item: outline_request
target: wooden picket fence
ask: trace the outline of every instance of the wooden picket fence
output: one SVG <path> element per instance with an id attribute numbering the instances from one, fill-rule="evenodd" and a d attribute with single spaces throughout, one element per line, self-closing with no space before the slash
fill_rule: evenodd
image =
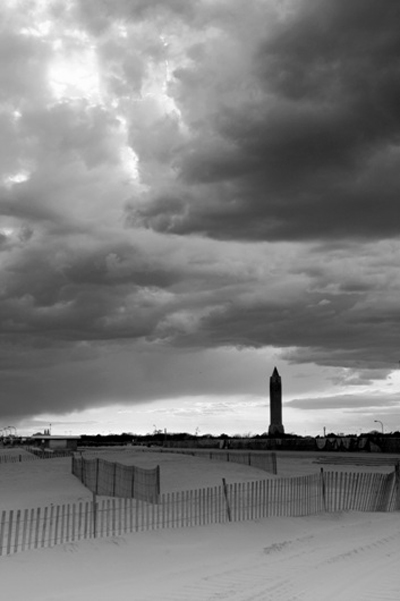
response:
<path id="1" fill-rule="evenodd" d="M 400 509 L 399 469 L 389 474 L 326 472 L 302 477 L 269 479 L 259 481 L 229 484 L 223 481 L 222 486 L 160 494 L 157 504 L 138 499 L 128 498 L 99 499 L 93 496 L 93 502 L 84 502 L 33 509 L 2 511 L 0 525 L 0 555 L 4 555 L 96 537 L 115 536 L 133 532 L 170 528 L 190 527 L 211 524 L 259 519 L 275 516 L 290 517 L 312 515 L 324 512 L 352 511 L 394 511 Z"/>
<path id="2" fill-rule="evenodd" d="M 108 461 L 97 457 L 90 459 L 85 458 L 82 456 L 73 455 L 72 460 L 71 471 L 89 490 L 98 495 L 117 497 L 135 498 L 151 502 L 157 502 L 160 491 L 160 467 L 150 468 L 142 468 L 132 465 L 124 465 L 117 462 Z"/>
<path id="3" fill-rule="evenodd" d="M 33 455 L 23 454 L 17 454 L 19 455 L 13 454 L 9 454 L 5 455 L 1 454 L 0 457 L 0 464 L 16 463 L 21 462 L 30 461 L 39 459 L 39 458 L 32 454 Z"/>
<path id="4" fill-rule="evenodd" d="M 29 453 L 9 454 L 0 454 L 0 464 L 5 463 L 16 463 L 29 461 L 43 459 L 49 459 L 69 457 L 73 454 L 72 451 L 66 450 L 49 450 L 32 447 L 26 447 L 25 449 Z"/>
<path id="5" fill-rule="evenodd" d="M 326 472 L 321 469 L 321 491 L 324 510 L 330 512 L 353 510 L 358 511 L 394 511 L 400 509 L 400 484 L 399 467 L 397 463 L 395 470 L 389 474 L 383 473 Z"/>
<path id="6" fill-rule="evenodd" d="M 399 458 L 394 456 L 388 456 L 384 454 L 378 455 L 369 455 L 365 453 L 354 454 L 350 453 L 346 455 L 340 454 L 338 455 L 332 454 L 320 456 L 314 459 L 314 463 L 320 464 L 356 466 L 370 466 L 374 467 L 383 466 L 395 466 L 399 462 Z"/>
<path id="7" fill-rule="evenodd" d="M 72 450 L 62 449 L 43 449 L 36 447 L 26 447 L 27 451 L 35 456 L 39 459 L 44 459 L 61 458 L 70 457 L 74 454 Z"/>

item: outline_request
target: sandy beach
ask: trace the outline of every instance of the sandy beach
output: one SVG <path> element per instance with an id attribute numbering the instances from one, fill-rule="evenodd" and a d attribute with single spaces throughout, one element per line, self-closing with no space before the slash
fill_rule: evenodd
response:
<path id="1" fill-rule="evenodd" d="M 2 588 L 12 600 L 56 601 L 89 599 L 99 601 L 122 598 L 140 601 L 166 600 L 215 601 L 223 599 L 238 601 L 279 601 L 334 599 L 340 595 L 341 601 L 397 599 L 400 589 L 398 566 L 400 558 L 400 524 L 397 513 L 375 513 L 342 512 L 295 518 L 271 518 L 244 522 L 134 533 L 122 536 L 82 541 L 0 557 L 0 571 Z M 90 493 L 69 471 L 69 458 L 0 465 L 1 496 L 0 509 L 31 507 L 42 504 L 90 499 Z M 274 476 L 246 466 L 181 455 L 140 451 L 141 464 L 160 463 L 165 485 L 168 480 L 171 490 L 191 488 L 195 480 L 199 486 L 208 486 L 222 477 L 239 482 L 254 478 L 254 472 L 261 478 Z M 320 469 L 313 456 L 278 457 L 279 464 L 286 475 Z M 139 460 L 139 452 L 125 450 L 112 455 L 126 461 Z M 383 466 L 373 468 L 377 471 L 391 469 Z M 364 466 L 354 466 L 354 470 L 362 471 Z"/>

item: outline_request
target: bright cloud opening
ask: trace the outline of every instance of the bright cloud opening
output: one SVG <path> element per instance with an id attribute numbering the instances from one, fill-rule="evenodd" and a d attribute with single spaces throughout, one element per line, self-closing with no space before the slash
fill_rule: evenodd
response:
<path id="1" fill-rule="evenodd" d="M 48 76 L 50 88 L 56 100 L 60 100 L 64 98 L 77 99 L 85 98 L 94 103 L 100 103 L 101 99 L 100 80 L 96 54 L 93 48 L 86 48 L 72 54 L 62 54 L 54 60 L 49 70 Z"/>
<path id="2" fill-rule="evenodd" d="M 22 183 L 28 181 L 30 177 L 30 172 L 24 170 L 10 175 L 4 178 L 4 183 L 6 187 L 10 187 L 16 184 Z"/>

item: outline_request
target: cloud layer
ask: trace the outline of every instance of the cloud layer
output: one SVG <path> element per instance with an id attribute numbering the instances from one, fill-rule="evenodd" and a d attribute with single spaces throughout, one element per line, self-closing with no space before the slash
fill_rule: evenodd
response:
<path id="1" fill-rule="evenodd" d="M 194 366 L 218 349 L 277 349 L 283 361 L 351 369 L 357 382 L 365 382 L 365 370 L 373 370 L 372 379 L 384 378 L 398 363 L 400 258 L 398 206 L 399 179 L 400 89 L 398 80 L 400 11 L 395 0 L 276 1 L 183 1 L 80 0 L 42 2 L 35 0 L 26 9 L 26 2 L 5 2 L 0 9 L 0 220 L 0 407 L 5 417 L 77 409 L 114 401 L 125 402 L 192 394 L 230 394 L 241 380 L 216 376 L 224 351 L 209 368 L 209 381 L 197 380 Z M 246 375 L 242 389 L 252 386 Z M 132 374 L 123 378 L 121 366 Z"/>

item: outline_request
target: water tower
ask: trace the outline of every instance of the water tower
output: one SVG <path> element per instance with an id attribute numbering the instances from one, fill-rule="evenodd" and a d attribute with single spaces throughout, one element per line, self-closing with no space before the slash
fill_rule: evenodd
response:
<path id="1" fill-rule="evenodd" d="M 270 378 L 270 424 L 268 434 L 274 436 L 281 434 L 284 434 L 284 428 L 282 422 L 282 385 L 281 378 L 276 367 L 275 367 Z"/>

